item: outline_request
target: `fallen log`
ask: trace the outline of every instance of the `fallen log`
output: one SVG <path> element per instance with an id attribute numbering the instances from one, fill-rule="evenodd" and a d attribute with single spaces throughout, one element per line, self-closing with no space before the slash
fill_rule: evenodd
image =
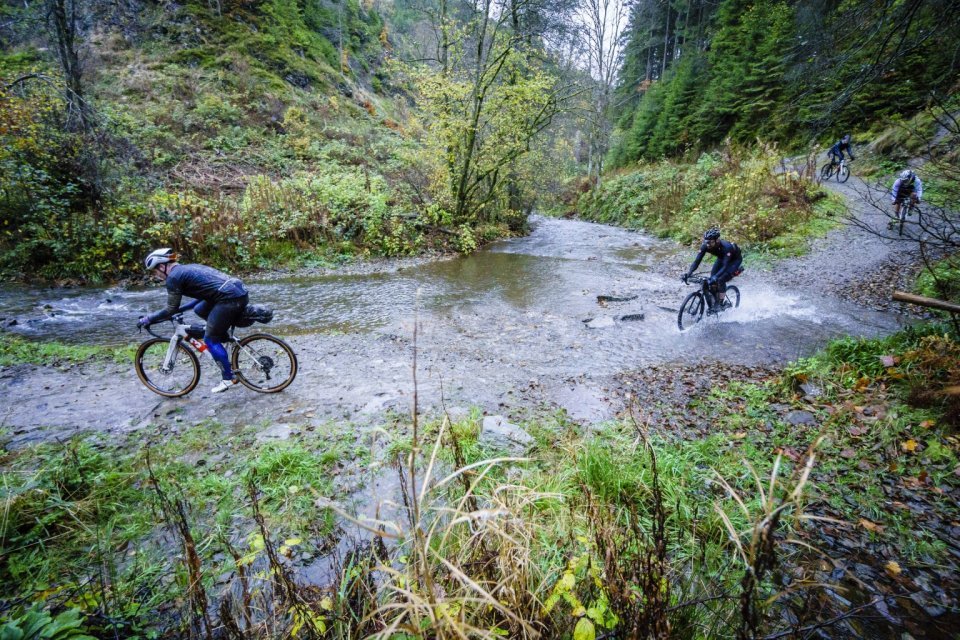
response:
<path id="1" fill-rule="evenodd" d="M 947 311 L 951 313 L 960 313 L 960 304 L 953 303 L 937 299 L 916 295 L 901 291 L 893 291 L 892 299 L 896 301 L 910 303 L 915 305 Z"/>

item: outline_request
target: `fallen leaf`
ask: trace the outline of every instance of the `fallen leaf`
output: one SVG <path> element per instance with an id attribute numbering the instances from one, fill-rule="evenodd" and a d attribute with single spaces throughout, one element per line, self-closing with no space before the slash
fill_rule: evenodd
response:
<path id="1" fill-rule="evenodd" d="M 884 526 L 873 522 L 862 517 L 859 521 L 860 526 L 869 531 L 877 533 L 881 533 L 885 530 Z"/>
<path id="2" fill-rule="evenodd" d="M 907 440 L 901 443 L 901 448 L 906 452 L 913 452 L 917 449 L 918 443 L 912 439 Z"/>
<path id="3" fill-rule="evenodd" d="M 746 438 L 747 435 L 746 432 L 737 432 L 729 436 L 732 438 L 730 439 L 738 440 Z"/>
<path id="4" fill-rule="evenodd" d="M 849 428 L 849 433 L 853 436 L 858 437 L 865 434 L 870 430 L 865 427 L 859 426 L 854 426 Z"/>
<path id="5" fill-rule="evenodd" d="M 884 367 L 894 367 L 897 362 L 897 358 L 893 356 L 889 355 L 883 355 L 885 356 L 880 356 L 880 360 Z"/>
<path id="6" fill-rule="evenodd" d="M 840 456 L 846 459 L 850 459 L 855 458 L 857 454 L 855 450 L 851 448 L 847 448 L 840 452 Z"/>
<path id="7" fill-rule="evenodd" d="M 929 429 L 936 425 L 935 421 L 931 420 L 924 420 L 918 425 L 922 428 Z"/>
<path id="8" fill-rule="evenodd" d="M 902 570 L 900 566 L 897 562 L 891 560 L 885 565 L 885 569 L 888 574 L 893 577 L 897 577 L 901 574 Z"/>

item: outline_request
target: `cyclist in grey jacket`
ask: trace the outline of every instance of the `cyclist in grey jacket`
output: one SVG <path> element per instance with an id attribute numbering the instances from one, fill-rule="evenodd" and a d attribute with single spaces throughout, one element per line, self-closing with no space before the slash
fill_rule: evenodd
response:
<path id="1" fill-rule="evenodd" d="M 898 217 L 902 203 L 908 199 L 915 203 L 920 203 L 923 191 L 922 181 L 912 170 L 908 169 L 903 171 L 894 183 L 891 192 L 891 202 L 894 206 L 894 212 Z"/>
<path id="2" fill-rule="evenodd" d="M 220 393 L 233 387 L 236 383 L 223 342 L 227 340 L 229 328 L 240 319 L 248 303 L 248 293 L 242 281 L 208 266 L 197 264 L 179 264 L 177 255 L 172 249 L 164 248 L 150 253 L 145 260 L 145 265 L 164 281 L 167 292 L 167 304 L 165 309 L 140 318 L 137 326 L 145 326 L 168 319 L 175 314 L 191 309 L 198 315 L 207 320 L 204 341 L 222 373 L 222 382 L 212 389 L 212 393 Z M 194 298 L 194 302 L 181 307 L 183 296 Z"/>

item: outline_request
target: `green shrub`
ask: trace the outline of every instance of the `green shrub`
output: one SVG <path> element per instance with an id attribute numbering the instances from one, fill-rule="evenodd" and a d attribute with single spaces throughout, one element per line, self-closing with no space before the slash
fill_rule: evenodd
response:
<path id="1" fill-rule="evenodd" d="M 744 245 L 759 247 L 782 253 L 795 252 L 804 248 L 810 236 L 830 227 L 822 223 L 826 209 L 835 209 L 835 205 L 809 180 L 792 172 L 780 172 L 777 163 L 779 155 L 773 147 L 763 146 L 748 152 L 728 147 L 725 151 L 702 154 L 694 165 L 668 161 L 640 165 L 636 170 L 607 178 L 602 186 L 587 193 L 579 199 L 578 210 L 583 217 L 601 222 L 638 227 L 685 242 L 697 240 L 705 228 L 720 224 L 725 235 Z"/>

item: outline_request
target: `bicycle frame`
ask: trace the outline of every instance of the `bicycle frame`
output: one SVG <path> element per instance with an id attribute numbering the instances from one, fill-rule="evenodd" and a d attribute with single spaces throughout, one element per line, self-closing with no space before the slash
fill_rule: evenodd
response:
<path id="1" fill-rule="evenodd" d="M 174 325 L 174 333 L 170 338 L 166 355 L 161 369 L 162 373 L 170 373 L 174 367 L 177 349 L 180 344 L 185 342 L 194 348 L 202 358 L 206 354 L 212 359 L 206 344 L 199 340 L 189 335 L 190 325 L 184 322 L 182 314 L 171 316 L 170 320 Z M 253 361 L 257 362 L 255 354 L 248 348 L 239 344 L 238 340 L 232 335 L 232 328 L 227 342 L 234 344 L 235 348 L 242 349 L 253 357 Z M 161 339 L 165 337 L 154 333 L 148 325 L 147 332 Z"/>

